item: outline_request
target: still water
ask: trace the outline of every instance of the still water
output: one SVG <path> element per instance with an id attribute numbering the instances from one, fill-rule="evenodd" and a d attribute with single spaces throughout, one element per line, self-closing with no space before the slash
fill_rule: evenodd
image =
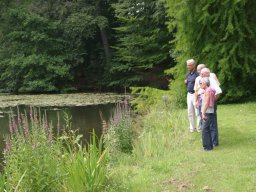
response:
<path id="1" fill-rule="evenodd" d="M 79 134 L 83 134 L 83 139 L 89 141 L 90 135 L 94 128 L 96 135 L 101 135 L 102 131 L 102 125 L 100 115 L 100 111 L 102 112 L 104 119 L 108 122 L 111 117 L 115 107 L 115 103 L 109 103 L 107 104 L 90 105 L 84 106 L 76 106 L 54 107 L 43 107 L 37 108 L 42 114 L 46 114 L 48 121 L 52 123 L 53 127 L 55 133 L 57 133 L 57 126 L 62 130 L 66 123 L 64 119 L 64 113 L 68 114 L 68 116 L 72 117 L 71 121 L 72 125 L 71 128 L 74 130 L 78 130 Z M 11 112 L 17 117 L 17 107 L 8 107 L 4 108 L 0 108 L 0 151 L 2 154 L 5 144 L 4 140 L 5 136 L 9 134 L 9 116 Z M 18 106 L 20 113 L 25 114 L 25 110 L 28 115 L 31 107 L 25 105 Z"/>

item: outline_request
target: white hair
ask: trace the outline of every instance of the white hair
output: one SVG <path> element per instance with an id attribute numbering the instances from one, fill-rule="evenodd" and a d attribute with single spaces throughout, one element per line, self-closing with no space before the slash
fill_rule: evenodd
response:
<path id="1" fill-rule="evenodd" d="M 207 83 L 205 84 L 209 87 L 210 86 L 210 82 L 209 77 L 204 77 L 200 79 L 200 83 Z"/>
<path id="2" fill-rule="evenodd" d="M 187 64 L 191 63 L 191 64 L 195 65 L 195 60 L 193 59 L 189 59 L 186 61 Z"/>
<path id="3" fill-rule="evenodd" d="M 204 76 L 202 77 L 209 77 L 210 75 L 210 69 L 208 68 L 204 68 L 201 70 L 201 74 Z"/>
<path id="4" fill-rule="evenodd" d="M 206 68 L 205 64 L 199 64 L 197 67 L 198 71 L 199 69 L 202 70 L 204 68 Z"/>
<path id="5" fill-rule="evenodd" d="M 202 73 L 210 73 L 210 69 L 208 68 L 203 68 L 202 71 Z"/>

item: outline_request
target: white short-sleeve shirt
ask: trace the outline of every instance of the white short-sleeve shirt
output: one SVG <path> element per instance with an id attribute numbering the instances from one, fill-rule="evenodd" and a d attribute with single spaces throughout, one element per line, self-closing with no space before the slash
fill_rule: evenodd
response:
<path id="1" fill-rule="evenodd" d="M 209 78 L 210 84 L 211 85 L 209 87 L 213 88 L 216 92 L 215 91 L 215 95 L 221 94 L 222 92 L 222 91 L 218 83 L 215 78 L 214 78 L 210 76 Z M 202 77 L 200 76 L 198 76 L 195 81 L 194 90 L 197 91 L 198 91 L 198 95 L 202 94 L 204 91 L 204 90 L 200 88 L 200 86 L 199 82 Z"/>

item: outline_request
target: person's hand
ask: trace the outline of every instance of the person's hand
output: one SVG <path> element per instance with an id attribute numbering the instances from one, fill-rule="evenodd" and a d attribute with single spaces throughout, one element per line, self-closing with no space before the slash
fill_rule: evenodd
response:
<path id="1" fill-rule="evenodd" d="M 199 104 L 198 106 L 198 101 L 196 101 L 195 100 L 194 105 L 198 110 Z"/>
<path id="2" fill-rule="evenodd" d="M 206 117 L 205 113 L 202 113 L 202 118 L 205 122 L 207 119 L 207 115 Z"/>
<path id="3" fill-rule="evenodd" d="M 187 80 L 188 79 L 184 80 L 184 84 L 187 85 Z"/>

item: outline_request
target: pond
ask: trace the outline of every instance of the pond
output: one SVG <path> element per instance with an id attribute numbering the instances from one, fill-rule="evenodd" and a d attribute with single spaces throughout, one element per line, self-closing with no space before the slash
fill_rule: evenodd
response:
<path id="1" fill-rule="evenodd" d="M 0 152 L 2 153 L 5 144 L 4 141 L 4 137 L 9 134 L 9 115 L 13 113 L 17 120 L 17 109 L 22 114 L 26 113 L 29 114 L 31 106 L 42 114 L 46 114 L 48 122 L 52 122 L 53 127 L 56 134 L 59 130 L 57 128 L 61 130 L 66 123 L 64 119 L 64 113 L 68 114 L 68 116 L 72 118 L 71 121 L 73 130 L 78 130 L 79 133 L 83 135 L 83 139 L 88 141 L 91 134 L 94 128 L 97 135 L 101 135 L 102 129 L 102 121 L 100 117 L 100 110 L 102 113 L 105 121 L 109 121 L 113 112 L 115 107 L 115 103 L 120 102 L 124 100 L 125 95 L 121 95 L 109 93 L 105 94 L 96 94 L 82 93 L 78 94 L 69 94 L 47 95 L 46 94 L 40 95 L 0 95 Z"/>

